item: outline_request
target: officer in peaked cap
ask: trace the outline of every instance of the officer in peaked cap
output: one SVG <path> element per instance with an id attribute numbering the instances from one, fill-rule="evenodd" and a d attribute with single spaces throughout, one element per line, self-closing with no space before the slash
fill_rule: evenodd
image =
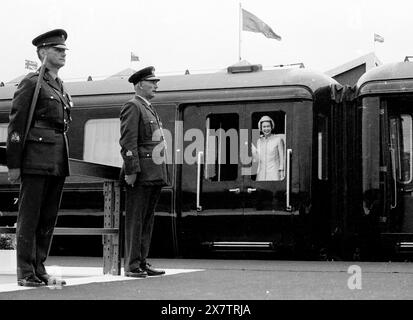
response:
<path id="1" fill-rule="evenodd" d="M 66 47 L 65 42 L 67 39 L 67 34 L 65 30 L 61 29 L 55 29 L 42 34 L 38 36 L 32 40 L 32 44 L 38 48 L 42 47 L 51 46 L 53 47 L 67 50 L 68 48 Z"/>
<path id="2" fill-rule="evenodd" d="M 143 80 L 156 82 L 160 80 L 160 79 L 155 76 L 154 71 L 155 73 L 155 68 L 151 66 L 150 66 L 136 72 L 132 75 L 129 77 L 128 81 L 133 84 L 135 85 L 139 82 Z"/>
<path id="3" fill-rule="evenodd" d="M 121 182 L 126 184 L 125 245 L 125 275 L 129 277 L 142 277 L 160 275 L 164 274 L 164 271 L 155 269 L 148 264 L 147 259 L 149 251 L 154 221 L 154 211 L 160 195 L 162 187 L 168 184 L 168 177 L 166 163 L 166 145 L 164 140 L 161 121 L 158 114 L 149 101 L 156 95 L 157 83 L 160 79 L 155 76 L 153 67 L 147 67 L 133 74 L 128 80 L 134 85 L 135 97 L 124 104 L 121 110 L 120 118 L 121 122 L 121 135 L 120 142 L 123 165 L 121 173 Z"/>
<path id="4" fill-rule="evenodd" d="M 44 264 L 48 255 L 61 198 L 65 178 L 69 175 L 68 157 L 69 153 L 66 133 L 70 119 L 71 99 L 58 76 L 59 69 L 65 65 L 67 32 L 62 29 L 56 29 L 40 35 L 33 39 L 32 44 L 37 47 L 37 52 L 39 59 L 46 62 L 39 71 L 28 74 L 20 83 L 14 94 L 9 118 L 7 146 L 7 154 L 8 178 L 11 183 L 20 182 L 19 207 L 17 223 L 17 283 L 22 286 L 35 287 L 47 284 L 64 285 L 65 281 L 47 274 Z M 30 118 L 29 111 L 33 112 L 32 121 L 28 123 Z M 40 90 L 35 94 L 37 84 L 41 85 Z"/>

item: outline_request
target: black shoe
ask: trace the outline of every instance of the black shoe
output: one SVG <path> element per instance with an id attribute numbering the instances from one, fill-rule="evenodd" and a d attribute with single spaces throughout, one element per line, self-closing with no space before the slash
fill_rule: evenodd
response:
<path id="1" fill-rule="evenodd" d="M 37 277 L 45 284 L 49 286 L 62 286 L 66 285 L 66 281 L 60 278 L 55 277 L 50 275 L 46 273 L 41 275 L 37 274 Z"/>
<path id="2" fill-rule="evenodd" d="M 141 269 L 142 268 L 138 268 L 130 271 L 126 271 L 125 274 L 126 277 L 143 278 L 147 277 L 148 276 L 147 272 Z"/>
<path id="3" fill-rule="evenodd" d="M 146 264 L 141 265 L 141 269 L 145 271 L 148 275 L 149 276 L 155 276 L 164 275 L 165 273 L 165 271 L 163 270 L 157 270 L 153 268 L 150 267 L 152 266 L 148 263 L 144 263 Z"/>
<path id="4" fill-rule="evenodd" d="M 25 278 L 19 279 L 18 278 L 17 282 L 19 286 L 30 287 L 39 287 L 44 285 L 40 279 L 34 275 L 32 275 Z"/>

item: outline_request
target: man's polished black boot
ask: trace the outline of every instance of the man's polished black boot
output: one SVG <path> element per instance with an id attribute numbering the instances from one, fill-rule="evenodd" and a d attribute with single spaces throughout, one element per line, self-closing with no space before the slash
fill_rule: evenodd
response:
<path id="1" fill-rule="evenodd" d="M 147 272 L 141 269 L 142 268 L 138 268 L 130 271 L 126 271 L 125 274 L 125 276 L 129 277 L 140 278 L 144 278 L 148 276 Z"/>
<path id="2" fill-rule="evenodd" d="M 18 279 L 17 282 L 19 286 L 30 287 L 39 287 L 44 285 L 42 281 L 36 276 L 35 275 L 31 275 L 24 278 Z"/>
<path id="3" fill-rule="evenodd" d="M 165 271 L 163 270 L 157 270 L 153 268 L 152 267 L 149 263 L 143 263 L 145 264 L 141 264 L 141 269 L 145 271 L 148 275 L 149 276 L 155 276 L 164 275 L 165 273 Z"/>

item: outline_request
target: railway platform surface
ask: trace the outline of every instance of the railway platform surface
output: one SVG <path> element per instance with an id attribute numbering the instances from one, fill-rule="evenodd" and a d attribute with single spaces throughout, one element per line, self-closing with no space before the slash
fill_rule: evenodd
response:
<path id="1" fill-rule="evenodd" d="M 17 286 L 15 272 L 11 270 L 0 274 L 0 300 L 41 300 L 45 299 L 68 300 L 377 300 L 409 300 L 413 298 L 413 263 L 409 262 L 299 261 L 265 260 L 207 259 L 150 259 L 149 261 L 154 267 L 166 270 L 166 275 L 141 279 L 129 278 L 122 276 L 103 275 L 102 258 L 90 257 L 62 257 L 50 256 L 47 262 L 48 273 L 63 277 L 68 283 L 63 288 L 59 287 L 22 288 Z"/>

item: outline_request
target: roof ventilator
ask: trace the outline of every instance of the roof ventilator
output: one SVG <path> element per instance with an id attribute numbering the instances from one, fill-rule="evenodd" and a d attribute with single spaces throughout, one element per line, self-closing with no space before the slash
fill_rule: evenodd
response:
<path id="1" fill-rule="evenodd" d="M 253 65 L 251 64 L 247 65 L 234 65 L 227 68 L 227 72 L 230 73 L 234 74 L 235 73 L 246 73 L 262 71 L 262 65 L 258 64 Z"/>

